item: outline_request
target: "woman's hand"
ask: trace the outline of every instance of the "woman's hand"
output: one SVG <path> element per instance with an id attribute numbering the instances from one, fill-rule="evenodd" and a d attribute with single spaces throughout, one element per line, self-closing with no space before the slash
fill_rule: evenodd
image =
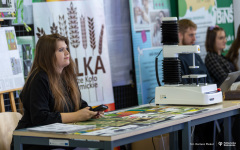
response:
<path id="1" fill-rule="evenodd" d="M 71 123 L 75 122 L 84 121 L 88 120 L 92 118 L 100 118 L 104 115 L 104 111 L 95 112 L 90 110 L 90 107 L 86 107 L 84 108 L 79 110 L 75 112 L 67 113 L 61 113 L 62 123 Z"/>
<path id="2" fill-rule="evenodd" d="M 90 111 L 90 107 L 86 107 L 82 109 L 81 109 L 77 111 L 76 110 L 77 117 L 78 119 L 76 120 L 80 121 L 84 121 L 88 120 L 92 118 L 98 114 L 98 112 Z"/>
<path id="3" fill-rule="evenodd" d="M 104 111 L 99 111 L 98 110 L 97 115 L 93 116 L 93 119 L 98 119 L 103 117 L 104 115 Z"/>

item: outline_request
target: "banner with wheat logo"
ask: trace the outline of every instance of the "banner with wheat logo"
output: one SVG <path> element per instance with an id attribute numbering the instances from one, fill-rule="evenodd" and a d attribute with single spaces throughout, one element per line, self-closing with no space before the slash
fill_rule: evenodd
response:
<path id="1" fill-rule="evenodd" d="M 51 0 L 51 2 L 45 1 L 33 0 L 33 9 L 34 23 L 36 42 L 42 36 L 47 34 L 58 33 L 66 37 L 68 37 L 70 45 L 70 53 L 72 58 L 77 66 L 78 77 L 78 81 L 79 89 L 81 90 L 82 98 L 88 102 L 89 104 L 93 106 L 101 104 L 105 104 L 109 105 L 110 109 L 113 110 L 115 109 L 114 104 L 112 84 L 110 66 L 109 58 L 108 47 L 105 28 L 105 24 L 104 9 L 103 0 L 87 0 L 75 1 Z"/>

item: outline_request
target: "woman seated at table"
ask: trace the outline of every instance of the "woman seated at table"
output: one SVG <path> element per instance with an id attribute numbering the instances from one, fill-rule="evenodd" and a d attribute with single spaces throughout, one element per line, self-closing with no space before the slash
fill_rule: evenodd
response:
<path id="1" fill-rule="evenodd" d="M 238 27 L 236 39 L 233 42 L 230 48 L 229 47 L 229 51 L 226 56 L 227 59 L 234 64 L 235 70 L 239 70 L 239 68 L 238 64 L 240 64 L 239 55 L 240 57 L 239 49 L 240 51 L 240 24 Z M 240 131 L 239 127 L 240 125 L 240 115 L 235 115 L 237 116 L 234 116 L 232 120 L 233 120 L 232 125 L 233 123 L 232 134 L 233 138 L 236 143 L 240 143 L 240 137 L 239 139 Z M 240 149 L 240 144 L 236 144 L 236 149 Z M 240 90 L 240 86 L 239 84 L 237 90 Z"/>
<path id="2" fill-rule="evenodd" d="M 236 71 L 236 70 L 233 64 L 225 58 L 222 54 L 223 49 L 226 47 L 226 41 L 227 43 L 225 31 L 220 27 L 216 26 L 214 27 L 208 27 L 206 39 L 205 44 L 206 49 L 207 53 L 205 60 L 205 64 L 209 72 L 214 83 L 216 83 L 218 87 L 220 86 L 223 81 L 227 78 L 228 74 L 228 73 Z"/>
<path id="3" fill-rule="evenodd" d="M 235 70 L 239 70 L 239 68 L 238 64 L 240 64 L 239 60 L 240 54 L 239 52 L 240 48 L 240 25 L 239 25 L 236 38 L 233 42 L 230 48 L 229 49 L 228 53 L 227 53 L 226 57 L 230 62 L 234 64 Z"/>
<path id="4" fill-rule="evenodd" d="M 45 35 L 39 38 L 36 47 L 35 58 L 30 72 L 26 82 L 20 95 L 23 104 L 24 110 L 24 114 L 21 120 L 20 120 L 16 129 L 28 128 L 29 127 L 44 125 L 55 123 L 70 123 L 82 121 L 85 121 L 92 118 L 100 118 L 104 113 L 102 110 L 98 116 L 98 112 L 91 111 L 89 106 L 85 101 L 81 99 L 81 94 L 78 87 L 77 80 L 75 65 L 70 55 L 69 44 L 68 39 L 58 34 L 53 34 L 51 35 Z M 31 146 L 24 146 L 23 150 L 28 149 L 50 149 L 53 147 Z"/>

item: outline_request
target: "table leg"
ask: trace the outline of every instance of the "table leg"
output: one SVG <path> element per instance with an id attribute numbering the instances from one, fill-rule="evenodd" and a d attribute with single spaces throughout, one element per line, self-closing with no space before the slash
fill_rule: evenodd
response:
<path id="1" fill-rule="evenodd" d="M 214 126 L 213 130 L 214 128 L 213 135 L 213 150 L 215 150 L 216 138 L 216 125 L 217 127 L 216 123 L 217 125 L 217 120 L 215 120 L 214 122 Z"/>
<path id="2" fill-rule="evenodd" d="M 107 141 L 105 142 L 104 143 L 104 150 L 113 150 L 114 149 L 113 144 L 111 141 Z"/>
<path id="3" fill-rule="evenodd" d="M 224 142 L 231 142 L 232 141 L 231 126 L 232 126 L 231 123 L 231 117 L 227 117 L 225 118 L 224 119 Z M 231 150 L 231 146 L 225 146 L 224 149 L 227 150 Z"/>
<path id="4" fill-rule="evenodd" d="M 170 132 L 170 138 L 169 136 L 170 140 L 170 144 L 169 147 L 170 145 L 170 150 L 177 150 L 178 148 L 179 143 L 178 142 L 178 131 L 173 131 L 175 132 Z"/>
<path id="5" fill-rule="evenodd" d="M 189 121 L 184 124 L 184 129 L 182 131 L 182 149 L 185 150 L 190 150 L 191 148 L 190 143 L 191 145 L 191 121 Z"/>
<path id="6" fill-rule="evenodd" d="M 20 136 L 14 136 L 14 150 L 23 150 L 23 145 L 20 141 Z"/>

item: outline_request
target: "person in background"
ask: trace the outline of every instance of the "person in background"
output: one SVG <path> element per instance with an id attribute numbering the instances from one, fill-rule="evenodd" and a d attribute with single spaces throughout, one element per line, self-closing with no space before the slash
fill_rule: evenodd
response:
<path id="1" fill-rule="evenodd" d="M 206 80 L 208 84 L 209 83 L 212 83 L 212 80 L 208 71 L 200 56 L 197 54 L 195 54 L 195 65 L 200 67 L 198 68 L 190 68 L 188 67 L 193 65 L 193 54 L 181 54 L 180 53 L 179 58 L 181 61 L 181 71 L 182 75 L 195 74 L 206 74 L 207 76 Z M 179 29 L 178 38 L 179 36 L 179 46 L 184 45 L 194 45 L 196 40 L 196 34 L 197 26 L 195 23 L 188 19 L 183 19 L 178 21 Z M 202 78 L 198 81 L 202 83 L 204 82 L 204 79 Z M 183 80 L 183 83 L 189 83 L 190 81 L 186 80 Z"/>
<path id="2" fill-rule="evenodd" d="M 240 54 L 239 56 L 240 52 L 239 54 L 240 46 L 240 24 L 238 27 L 236 38 L 233 42 L 226 56 L 226 57 L 234 66 L 234 70 L 239 70 L 239 65 L 238 67 L 239 62 L 239 58 Z"/>
<path id="3" fill-rule="evenodd" d="M 16 129 L 19 129 L 56 123 L 72 123 L 81 121 L 85 121 L 92 118 L 99 118 L 103 116 L 104 112 L 102 111 L 98 113 L 91 110 L 87 103 L 81 99 L 81 94 L 78 87 L 75 65 L 70 55 L 69 44 L 68 39 L 58 34 L 53 34 L 40 37 L 37 43 L 36 48 L 35 56 L 31 70 L 21 93 L 20 98 L 23 104 L 24 110 L 24 114 L 21 120 L 20 120 Z M 23 150 L 28 149 L 52 149 L 52 147 L 32 146 L 24 146 Z"/>
<path id="4" fill-rule="evenodd" d="M 207 69 L 201 58 L 198 54 L 195 54 L 195 65 L 200 67 L 193 69 L 188 67 L 193 65 L 193 54 L 179 54 L 179 58 L 181 61 L 181 71 L 182 75 L 195 74 L 206 74 L 207 76 L 207 83 L 212 83 L 212 81 Z M 196 34 L 197 26 L 195 23 L 188 19 L 183 19 L 178 21 L 179 29 L 178 38 L 179 36 L 179 46 L 184 45 L 194 45 L 196 40 Z M 194 134 L 193 137 L 193 143 L 213 143 L 213 126 L 214 126 L 213 122 L 208 122 L 210 123 L 201 124 L 193 127 L 192 130 Z M 201 150 L 202 149 L 206 149 L 212 147 L 207 145 L 200 145 L 194 144 L 193 149 Z M 180 143 L 179 147 L 182 148 L 181 141 L 182 139 L 181 132 L 179 132 L 179 139 Z M 183 80 L 183 83 L 189 83 L 190 81 L 186 80 Z M 199 82 L 203 83 L 205 79 L 200 79 Z"/>
<path id="5" fill-rule="evenodd" d="M 224 29 L 220 27 L 216 26 L 214 27 L 208 27 L 207 32 L 207 34 L 205 44 L 206 49 L 207 53 L 205 60 L 205 62 L 207 69 L 208 69 L 214 83 L 216 83 L 218 87 L 220 86 L 223 81 L 227 78 L 228 74 L 228 73 L 236 71 L 235 67 L 234 66 L 231 62 L 227 60 L 227 58 L 222 55 L 222 51 L 226 46 L 227 39 L 226 41 L 226 35 Z M 237 81 L 239 80 L 238 78 Z"/>
<path id="6" fill-rule="evenodd" d="M 239 54 L 240 46 L 240 24 L 238 27 L 236 38 L 233 42 L 226 56 L 227 60 L 231 62 L 233 64 L 234 68 L 235 71 L 239 70 L 239 65 L 238 67 L 239 61 L 240 52 Z M 232 126 L 233 124 L 232 131 L 232 135 L 234 140 L 233 141 L 237 143 L 240 143 L 240 137 L 239 139 L 240 131 L 239 127 L 240 125 L 240 115 L 235 115 L 237 116 L 232 117 Z M 240 149 L 240 144 L 236 144 L 236 149 Z M 238 91 L 239 89 L 239 85 L 237 89 Z"/>

